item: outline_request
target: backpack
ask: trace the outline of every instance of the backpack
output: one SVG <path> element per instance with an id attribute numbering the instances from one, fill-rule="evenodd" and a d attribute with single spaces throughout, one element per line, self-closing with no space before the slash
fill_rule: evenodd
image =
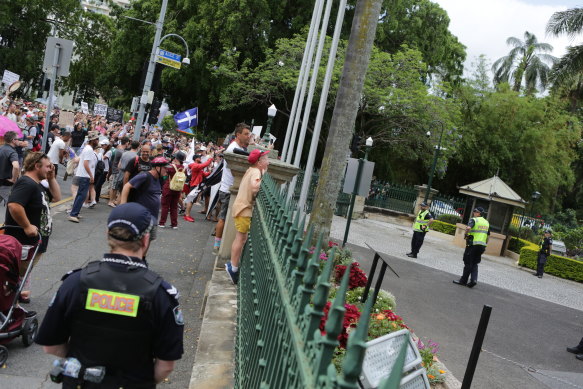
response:
<path id="1" fill-rule="evenodd" d="M 103 174 L 105 169 L 105 163 L 102 158 L 100 161 L 98 158 L 98 160 L 95 167 L 95 176 L 97 176 Z M 96 156 L 97 158 L 97 153 Z"/>
<path id="2" fill-rule="evenodd" d="M 184 187 L 184 185 L 186 181 L 186 175 L 184 171 L 184 167 L 182 170 L 178 170 L 178 169 L 174 164 L 172 165 L 176 171 L 170 182 L 169 186 L 170 190 L 175 191 L 182 191 Z"/>
<path id="3" fill-rule="evenodd" d="M 30 128 L 34 127 L 35 129 L 36 127 L 36 134 L 32 140 L 32 150 L 35 151 L 40 151 L 41 147 L 42 140 L 42 136 L 40 132 L 36 126 L 31 126 L 29 129 L 29 134 L 30 132 Z"/>

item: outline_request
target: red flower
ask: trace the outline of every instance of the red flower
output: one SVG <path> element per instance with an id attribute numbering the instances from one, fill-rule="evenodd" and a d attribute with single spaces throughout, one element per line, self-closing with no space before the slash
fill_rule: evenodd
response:
<path id="1" fill-rule="evenodd" d="M 359 268 L 359 263 L 354 261 L 351 265 L 349 280 L 349 289 L 353 289 L 358 287 L 362 287 L 366 286 L 367 282 L 367 277 L 363 270 Z M 344 274 L 346 270 L 346 265 L 337 265 L 335 268 L 335 282 L 340 283 Z"/>
<path id="2" fill-rule="evenodd" d="M 348 331 L 347 331 L 349 327 L 355 327 L 360 317 L 360 313 L 357 307 L 353 305 L 349 304 L 345 304 L 345 309 L 346 309 L 342 325 L 343 327 L 341 332 L 337 339 L 341 348 L 346 348 L 348 337 Z M 328 318 L 328 314 L 331 306 L 331 302 L 327 302 L 324 308 L 324 315 L 321 320 L 319 328 L 323 336 L 326 334 L 325 329 L 326 322 Z"/>
<path id="3" fill-rule="evenodd" d="M 328 247 L 330 248 L 338 246 L 338 243 L 332 242 L 334 241 L 329 241 L 328 243 Z"/>

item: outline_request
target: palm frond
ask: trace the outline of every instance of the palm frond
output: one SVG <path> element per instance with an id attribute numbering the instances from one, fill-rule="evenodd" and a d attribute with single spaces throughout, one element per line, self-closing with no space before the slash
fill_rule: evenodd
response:
<path id="1" fill-rule="evenodd" d="M 534 44 L 535 50 L 545 52 L 552 52 L 553 50 L 553 46 L 547 43 L 536 43 Z"/>
<path id="2" fill-rule="evenodd" d="M 554 66 L 552 70 L 551 77 L 553 84 L 557 87 L 569 82 L 583 72 L 583 45 L 576 46 L 572 46 L 568 47 L 567 52 Z"/>
<path id="3" fill-rule="evenodd" d="M 573 37 L 580 33 L 583 28 L 583 8 L 574 8 L 567 10 L 554 13 L 548 23 L 546 29 L 547 33 L 557 36 L 562 34 L 566 34 L 571 37 Z"/>
<path id="4" fill-rule="evenodd" d="M 517 47 L 524 46 L 524 42 L 521 40 L 515 37 L 508 37 L 506 41 L 507 45 Z"/>

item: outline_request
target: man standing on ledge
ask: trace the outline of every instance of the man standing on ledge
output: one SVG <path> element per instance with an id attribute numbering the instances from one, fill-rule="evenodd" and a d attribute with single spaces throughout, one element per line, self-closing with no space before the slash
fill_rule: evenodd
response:
<path id="1" fill-rule="evenodd" d="M 425 234 L 429 231 L 429 225 L 434 221 L 433 217 L 429 211 L 429 206 L 424 201 L 420 205 L 420 209 L 415 220 L 413 227 L 413 235 L 411 243 L 411 252 L 406 254 L 409 258 L 417 258 L 417 255 L 424 241 Z"/>
<path id="2" fill-rule="evenodd" d="M 469 222 L 465 232 L 466 246 L 463 259 L 464 263 L 464 267 L 462 277 L 458 280 L 454 280 L 453 283 L 473 288 L 477 284 L 478 274 L 478 265 L 481 261 L 481 256 L 484 252 L 487 244 L 488 236 L 490 233 L 488 221 L 482 216 L 485 212 L 482 207 L 476 207 L 473 212 L 473 217 Z M 470 277 L 470 282 L 467 281 Z"/>

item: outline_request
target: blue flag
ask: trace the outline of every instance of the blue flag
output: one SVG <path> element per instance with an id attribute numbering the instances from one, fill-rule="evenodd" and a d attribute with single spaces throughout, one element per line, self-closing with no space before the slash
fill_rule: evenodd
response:
<path id="1" fill-rule="evenodd" d="M 198 120 L 198 108 L 196 107 L 186 111 L 178 113 L 174 116 L 174 120 L 176 123 L 178 128 L 185 130 L 190 127 L 197 126 Z"/>

